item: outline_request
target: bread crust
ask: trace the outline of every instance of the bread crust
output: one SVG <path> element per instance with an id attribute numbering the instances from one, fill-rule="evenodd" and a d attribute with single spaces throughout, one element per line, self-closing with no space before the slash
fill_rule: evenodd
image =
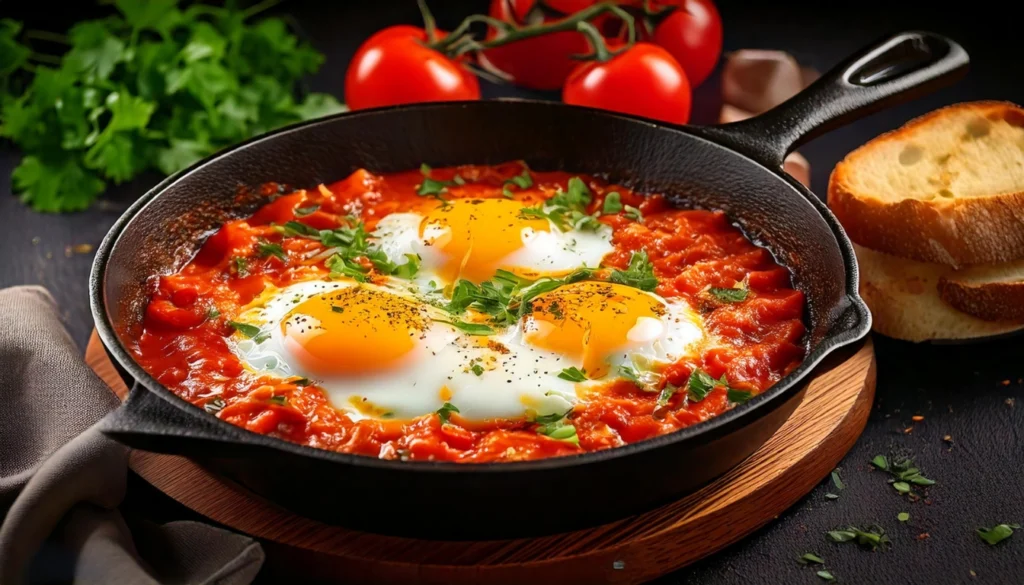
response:
<path id="1" fill-rule="evenodd" d="M 828 204 L 853 241 L 869 248 L 922 262 L 939 263 L 954 267 L 976 264 L 1003 262 L 1024 258 L 1024 191 L 986 196 L 928 200 L 908 199 L 890 202 L 856 191 L 851 185 L 850 176 L 859 158 L 880 142 L 904 140 L 918 128 L 954 110 L 971 109 L 989 117 L 1000 116 L 1015 125 L 1024 125 L 1024 110 L 1010 102 L 985 101 L 949 106 L 922 116 L 893 131 L 883 134 L 850 153 L 834 168 L 829 181 Z"/>
<path id="2" fill-rule="evenodd" d="M 941 265 L 922 263 L 893 256 L 854 245 L 859 265 L 860 281 L 860 294 L 872 312 L 873 331 L 892 338 L 915 342 L 935 340 L 963 340 L 990 337 L 1024 329 L 1024 323 L 984 320 L 958 310 L 941 299 L 937 289 L 939 280 L 951 273 L 952 269 Z"/>
<path id="3" fill-rule="evenodd" d="M 987 321 L 1009 321 L 1024 322 L 1024 281 L 1010 282 L 973 283 L 959 280 L 953 275 L 941 277 L 938 283 L 938 291 L 941 298 L 956 309 Z"/>

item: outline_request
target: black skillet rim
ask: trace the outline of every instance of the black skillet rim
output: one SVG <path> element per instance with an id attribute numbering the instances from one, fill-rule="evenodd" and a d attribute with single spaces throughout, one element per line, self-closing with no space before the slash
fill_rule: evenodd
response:
<path id="1" fill-rule="evenodd" d="M 859 280 L 857 262 L 851 243 L 835 217 L 823 202 L 781 169 L 773 169 L 701 132 L 701 127 L 667 125 L 647 118 L 543 100 L 513 98 L 482 101 L 435 102 L 392 106 L 341 113 L 289 125 L 255 137 L 215 153 L 164 179 L 134 202 L 115 222 L 97 248 L 89 280 L 90 307 L 98 334 L 106 349 L 135 380 L 173 406 L 192 416 L 202 417 L 221 428 L 227 436 L 240 434 L 248 444 L 336 463 L 375 467 L 386 470 L 420 472 L 468 472 L 501 473 L 513 471 L 545 470 L 594 463 L 654 449 L 673 443 L 710 437 L 714 432 L 754 415 L 756 411 L 800 389 L 804 379 L 834 350 L 866 338 L 871 326 L 871 315 L 858 292 Z M 596 114 L 648 125 L 660 130 L 684 133 L 745 158 L 781 178 L 800 192 L 825 220 L 837 240 L 846 268 L 846 299 L 848 303 L 843 312 L 854 311 L 857 322 L 842 331 L 824 338 L 805 358 L 798 367 L 767 390 L 749 401 L 715 417 L 673 432 L 614 448 L 535 460 L 485 463 L 462 463 L 443 461 L 403 461 L 389 460 L 316 448 L 253 432 L 225 421 L 185 401 L 149 375 L 130 355 L 114 331 L 105 309 L 104 278 L 110 254 L 126 226 L 168 187 L 206 165 L 250 146 L 289 133 L 353 116 L 375 116 L 401 110 L 477 107 L 487 102 L 513 102 L 545 107 L 561 107 L 588 110 Z"/>

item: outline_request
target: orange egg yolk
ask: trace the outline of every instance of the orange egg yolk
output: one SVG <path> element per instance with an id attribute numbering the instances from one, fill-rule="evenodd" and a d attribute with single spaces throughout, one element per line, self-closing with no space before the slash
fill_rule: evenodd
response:
<path id="1" fill-rule="evenodd" d="M 644 318 L 656 320 L 647 322 L 655 325 L 667 311 L 660 300 L 635 288 L 607 282 L 585 281 L 561 287 L 532 301 L 531 311 L 524 319 L 524 340 L 531 345 L 553 351 L 577 361 L 590 378 L 600 378 L 608 372 L 607 358 L 616 351 L 641 341 L 633 338 L 641 328 L 636 327 Z"/>
<path id="2" fill-rule="evenodd" d="M 309 298 L 292 309 L 282 321 L 283 345 L 305 372 L 321 376 L 366 374 L 396 368 L 410 355 L 423 331 L 428 326 L 428 319 L 421 308 L 401 297 L 382 291 L 352 286 Z"/>
<path id="3" fill-rule="evenodd" d="M 549 224 L 546 220 L 520 217 L 524 202 L 506 199 L 463 199 L 451 201 L 428 212 L 420 226 L 420 234 L 425 244 L 442 252 L 446 259 L 444 264 L 439 271 L 439 275 L 448 282 L 465 279 L 478 283 L 491 278 L 499 268 L 510 268 L 502 265 L 502 260 L 523 247 L 522 231 L 527 227 L 537 231 L 549 231 Z"/>

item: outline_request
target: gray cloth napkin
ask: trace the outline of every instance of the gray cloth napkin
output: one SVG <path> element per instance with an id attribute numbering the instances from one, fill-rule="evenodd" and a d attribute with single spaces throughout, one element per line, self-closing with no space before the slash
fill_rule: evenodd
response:
<path id="1" fill-rule="evenodd" d="M 251 583 L 265 560 L 261 546 L 253 539 L 202 523 L 183 521 L 157 525 L 141 520 L 131 522 L 131 531 L 117 509 L 125 494 L 128 449 L 97 432 L 94 424 L 119 404 L 116 398 L 90 370 L 60 322 L 53 299 L 44 288 L 27 286 L 0 290 L 0 514 L 5 514 L 0 529 L 0 584 L 9 585 L 31 581 L 75 584 L 200 584 L 239 585 Z"/>

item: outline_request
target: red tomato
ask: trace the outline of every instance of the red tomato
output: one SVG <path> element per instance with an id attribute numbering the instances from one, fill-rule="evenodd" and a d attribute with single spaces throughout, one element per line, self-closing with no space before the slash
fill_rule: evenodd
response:
<path id="1" fill-rule="evenodd" d="M 483 51 L 483 57 L 500 70 L 510 75 L 516 84 L 533 89 L 544 90 L 559 89 L 579 62 L 572 59 L 572 55 L 589 53 L 590 46 L 581 32 L 558 32 L 519 41 Z M 534 11 L 536 0 L 492 0 L 489 12 L 491 17 L 521 26 L 528 24 L 527 19 Z M 595 3 L 595 0 L 560 0 L 556 2 L 548 1 L 546 5 L 568 16 Z M 544 15 L 540 20 L 546 23 L 557 22 L 560 18 Z M 492 38 L 496 34 L 492 29 L 487 38 Z"/>
<path id="2" fill-rule="evenodd" d="M 685 72 L 670 54 L 659 46 L 647 43 L 638 43 L 629 49 L 605 62 L 591 61 L 580 65 L 571 75 L 564 86 L 562 99 L 565 103 L 593 107 L 651 118 L 681 125 L 688 121 L 691 107 L 691 88 Z"/>
<path id="3" fill-rule="evenodd" d="M 678 62 L 687 74 L 692 87 L 697 87 L 709 76 L 716 66 L 722 51 L 723 31 L 720 15 L 711 0 L 677 0 L 673 2 L 661 2 L 662 5 L 677 4 L 678 8 L 657 25 L 652 39 L 647 39 L 665 48 Z"/>
<path id="4" fill-rule="evenodd" d="M 480 99 L 479 84 L 474 75 L 458 63 L 439 52 L 426 47 L 427 35 L 424 29 L 406 25 L 387 27 L 376 33 L 361 45 L 348 67 L 345 84 L 345 97 L 348 107 L 353 110 L 408 103 Z"/>

